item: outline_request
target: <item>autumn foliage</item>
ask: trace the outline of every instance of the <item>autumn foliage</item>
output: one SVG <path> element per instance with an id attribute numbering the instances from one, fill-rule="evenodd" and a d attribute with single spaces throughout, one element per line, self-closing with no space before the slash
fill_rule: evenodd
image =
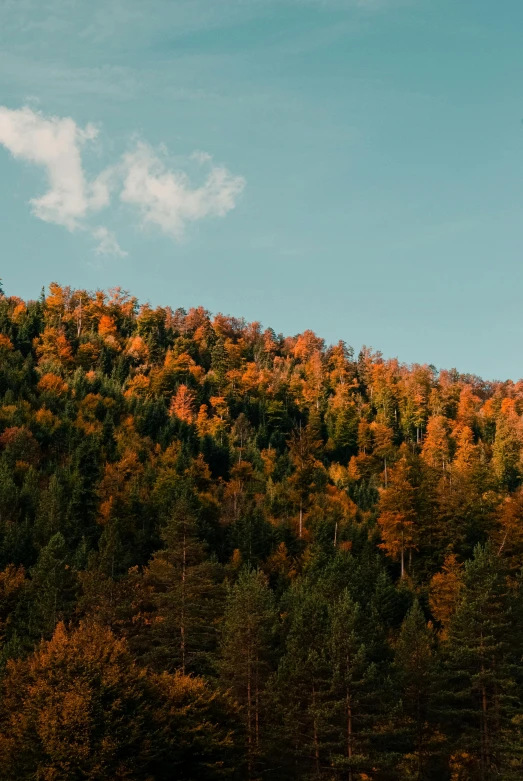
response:
<path id="1" fill-rule="evenodd" d="M 523 777 L 523 381 L 490 381 L 426 365 L 408 366 L 364 347 L 357 356 L 343 341 L 330 346 L 310 330 L 288 337 L 231 315 L 144 305 L 121 289 L 91 292 L 52 284 L 37 302 L 0 295 L 0 780 L 203 779 L 397 781 L 514 781 Z"/>

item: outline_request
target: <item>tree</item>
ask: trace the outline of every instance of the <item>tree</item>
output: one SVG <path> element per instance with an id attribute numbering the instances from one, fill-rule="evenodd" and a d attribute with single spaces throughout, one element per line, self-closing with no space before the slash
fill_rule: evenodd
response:
<path id="1" fill-rule="evenodd" d="M 329 609 L 329 664 L 332 670 L 332 714 L 330 718 L 332 726 L 333 745 L 330 764 L 339 772 L 343 772 L 347 781 L 357 778 L 356 771 L 371 772 L 376 759 L 372 752 L 372 729 L 376 714 L 374 699 L 374 689 L 377 685 L 378 675 L 377 667 L 370 659 L 369 650 L 363 641 L 361 609 L 359 604 L 354 602 L 347 589 Z"/>
<path id="2" fill-rule="evenodd" d="M 144 772 L 147 762 L 146 726 L 148 714 L 145 673 L 135 667 L 123 643 L 115 639 L 109 630 L 94 626 L 84 625 L 69 634 L 63 624 L 59 624 L 51 640 L 42 643 L 28 660 L 9 662 L 3 688 L 0 737 L 0 778 L 26 780 L 38 778 L 68 781 L 74 777 L 99 781 L 109 778 L 145 778 Z"/>
<path id="3" fill-rule="evenodd" d="M 219 589 L 216 578 L 218 567 L 207 558 L 204 544 L 198 539 L 196 515 L 188 499 L 182 497 L 176 501 L 169 519 L 161 534 L 165 548 L 156 552 L 144 571 L 139 591 L 141 596 L 139 605 L 138 624 L 141 628 L 134 641 L 144 660 L 160 670 L 178 670 L 182 673 L 209 671 L 210 655 L 216 648 L 216 617 L 219 612 Z"/>
<path id="4" fill-rule="evenodd" d="M 313 428 L 309 426 L 293 432 L 289 439 L 289 447 L 290 457 L 295 470 L 290 479 L 290 483 L 296 496 L 299 510 L 298 534 L 301 539 L 303 533 L 303 519 L 305 504 L 320 474 L 323 470 L 321 462 L 317 459 L 316 455 L 322 444 Z"/>
<path id="5" fill-rule="evenodd" d="M 445 416 L 438 414 L 433 416 L 428 420 L 426 437 L 423 444 L 422 453 L 422 457 L 429 466 L 445 471 L 450 458 L 450 445 L 448 437 L 448 424 Z"/>
<path id="6" fill-rule="evenodd" d="M 488 545 L 476 547 L 473 559 L 466 563 L 463 576 L 463 588 L 460 603 L 450 623 L 449 637 L 444 650 L 446 680 L 445 703 L 446 724 L 454 753 L 466 753 L 471 764 L 470 778 L 485 781 L 498 777 L 515 778 L 510 769 L 513 760 L 521 756 L 521 747 L 518 743 L 518 715 L 522 709 L 521 692 L 516 685 L 516 676 L 521 674 L 514 665 L 514 643 L 517 636 L 515 616 L 511 615 L 509 598 L 502 561 Z"/>
<path id="7" fill-rule="evenodd" d="M 513 491 L 519 484 L 521 475 L 520 465 L 521 443 L 521 423 L 513 399 L 507 398 L 502 402 L 500 411 L 496 420 L 496 432 L 492 452 L 492 465 L 496 476 L 503 486 Z"/>
<path id="8" fill-rule="evenodd" d="M 285 604 L 288 624 L 285 641 L 285 652 L 279 664 L 274 684 L 275 709 L 277 716 L 274 741 L 279 762 L 293 776 L 302 779 L 325 778 L 324 769 L 328 761 L 331 745 L 330 703 L 332 682 L 329 661 L 329 648 L 325 640 L 328 636 L 328 602 L 309 582 L 301 582 L 292 587 Z"/>
<path id="9" fill-rule="evenodd" d="M 83 623 L 71 632 L 59 623 L 51 640 L 42 642 L 29 658 L 9 663 L 3 683 L 0 710 L 0 779 L 27 781 L 37 778 L 55 781 L 125 779 L 136 781 L 168 781 L 174 777 L 195 781 L 235 777 L 235 748 L 237 725 L 234 706 L 226 696 L 210 691 L 201 679 L 178 675 L 151 675 L 134 663 L 123 640 L 117 639 L 109 629 L 92 623 Z"/>
<path id="10" fill-rule="evenodd" d="M 497 554 L 505 557 L 509 557 L 513 568 L 520 569 L 523 559 L 523 491 L 520 487 L 516 492 L 506 497 L 498 511 L 498 523 L 494 536 L 497 547 Z"/>
<path id="11" fill-rule="evenodd" d="M 355 401 L 351 398 L 347 384 L 339 382 L 334 395 L 330 397 L 325 417 L 330 438 L 337 454 L 342 459 L 346 460 L 356 451 L 358 424 L 358 414 Z"/>
<path id="12" fill-rule="evenodd" d="M 179 419 L 189 424 L 193 422 L 195 418 L 195 393 L 187 385 L 182 383 L 179 386 L 176 393 L 172 398 L 170 409 L 170 415 L 175 416 Z"/>
<path id="13" fill-rule="evenodd" d="M 405 577 L 405 552 L 416 549 L 414 524 L 416 517 L 414 502 L 415 490 L 410 480 L 410 468 L 404 455 L 389 471 L 388 488 L 381 490 L 378 522 L 383 542 L 379 546 L 394 560 L 400 560 L 401 572 L 401 577 Z"/>
<path id="14" fill-rule="evenodd" d="M 415 778 L 419 781 L 431 777 L 429 765 L 429 755 L 431 732 L 434 732 L 435 725 L 430 723 L 436 680 L 436 661 L 433 632 L 428 628 L 418 600 L 413 605 L 402 624 L 400 635 L 395 648 L 394 666 L 402 704 L 403 713 L 407 719 L 406 730 L 408 742 L 408 754 L 415 757 Z"/>
<path id="15" fill-rule="evenodd" d="M 2 666 L 6 657 L 9 653 L 9 644 L 13 637 L 13 628 L 16 634 L 16 622 L 15 618 L 19 602 L 26 589 L 27 585 L 26 573 L 23 567 L 16 567 L 12 564 L 7 566 L 4 570 L 0 572 L 0 658 Z"/>
<path id="16" fill-rule="evenodd" d="M 35 536 L 38 543 L 45 546 L 54 535 L 59 532 L 63 533 L 66 531 L 64 522 L 66 509 L 66 500 L 64 487 L 60 482 L 55 472 L 50 478 L 48 487 L 45 491 L 41 491 L 40 499 L 35 526 Z"/>
<path id="17" fill-rule="evenodd" d="M 263 575 L 256 571 L 244 569 L 236 582 L 229 590 L 226 601 L 221 640 L 219 667 L 221 680 L 228 687 L 239 704 L 243 718 L 247 740 L 248 778 L 252 777 L 261 759 L 264 738 L 262 717 L 266 684 L 272 667 L 272 649 L 271 644 L 276 622 L 276 614 L 273 596 Z"/>
<path id="18" fill-rule="evenodd" d="M 153 740 L 158 744 L 157 753 L 151 763 L 152 778 L 159 781 L 171 781 L 174 777 L 190 781 L 216 781 L 220 779 L 241 779 L 242 756 L 244 748 L 237 706 L 229 695 L 207 685 L 201 677 L 185 676 L 178 672 L 173 675 L 164 673 L 153 678 L 154 690 L 157 700 L 153 705 L 152 726 L 157 732 L 157 737 L 153 734 Z"/>
<path id="19" fill-rule="evenodd" d="M 50 637 L 58 622 L 69 618 L 73 607 L 77 585 L 76 574 L 69 563 L 65 539 L 61 533 L 57 532 L 51 538 L 46 546 L 42 548 L 35 566 L 31 569 L 31 590 L 34 596 L 29 630 L 31 635 L 36 638 L 40 636 Z"/>
<path id="20" fill-rule="evenodd" d="M 429 586 L 429 598 L 430 606 L 433 616 L 440 624 L 442 628 L 442 639 L 446 639 L 448 635 L 448 627 L 459 605 L 463 583 L 462 565 L 458 560 L 456 554 L 448 553 L 445 558 L 442 570 L 434 575 Z"/>
<path id="21" fill-rule="evenodd" d="M 373 454 L 383 460 L 384 468 L 384 487 L 388 488 L 388 476 L 387 459 L 394 455 L 394 450 L 392 442 L 393 432 L 391 428 L 381 423 L 374 421 L 371 425 L 373 441 Z"/>

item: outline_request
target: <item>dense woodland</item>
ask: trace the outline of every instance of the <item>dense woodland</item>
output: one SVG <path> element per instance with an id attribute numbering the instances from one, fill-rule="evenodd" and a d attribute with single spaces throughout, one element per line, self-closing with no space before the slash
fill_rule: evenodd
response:
<path id="1" fill-rule="evenodd" d="M 364 348 L 357 357 L 343 341 L 331 347 L 311 331 L 287 338 L 255 323 L 198 309 L 151 308 L 119 289 L 93 293 L 53 285 L 35 302 L 0 294 L 0 779 L 9 781 L 271 779 L 488 781 L 523 779 L 523 382 L 491 382 L 426 365 L 407 366 Z"/>

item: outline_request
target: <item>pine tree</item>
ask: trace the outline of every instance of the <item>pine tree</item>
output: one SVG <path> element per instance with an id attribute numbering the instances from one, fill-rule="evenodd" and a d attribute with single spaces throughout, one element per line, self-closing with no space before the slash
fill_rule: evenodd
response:
<path id="1" fill-rule="evenodd" d="M 303 519 L 308 499 L 313 492 L 317 483 L 321 478 L 323 470 L 321 462 L 317 459 L 316 455 L 322 443 L 313 427 L 309 426 L 293 431 L 288 441 L 290 457 L 295 469 L 289 481 L 295 495 L 299 511 L 298 526 L 298 534 L 301 539 L 303 535 Z"/>
<path id="2" fill-rule="evenodd" d="M 521 433 L 521 422 L 513 399 L 507 398 L 502 401 L 500 412 L 496 420 L 496 432 L 492 452 L 492 465 L 496 476 L 502 485 L 511 490 L 515 490 L 521 479 L 521 463 L 520 465 L 522 440 Z"/>
<path id="3" fill-rule="evenodd" d="M 280 740 L 278 757 L 286 771 L 294 777 L 304 779 L 326 778 L 326 769 L 332 746 L 331 701 L 332 677 L 327 642 L 329 621 L 327 600 L 309 583 L 299 583 L 292 589 L 288 599 L 288 630 L 285 643 L 285 652 L 280 662 L 275 681 L 276 711 L 278 715 L 277 728 Z"/>
<path id="4" fill-rule="evenodd" d="M 503 563 L 494 553 L 490 545 L 475 548 L 474 558 L 465 564 L 461 602 L 450 624 L 448 641 L 445 648 L 446 680 L 446 724 L 455 753 L 466 754 L 472 766 L 470 778 L 485 781 L 499 777 L 510 778 L 510 765 L 516 753 L 517 714 L 521 712 L 522 702 L 516 684 L 517 671 L 513 663 L 513 646 L 517 635 L 516 626 L 517 617 L 511 614 Z"/>
<path id="5" fill-rule="evenodd" d="M 76 594 L 77 584 L 76 574 L 70 565 L 65 540 L 61 533 L 57 532 L 41 550 L 36 563 L 31 572 L 31 591 L 33 595 L 33 602 L 29 632 L 35 638 L 42 637 L 50 637 L 59 621 L 67 620 L 71 615 Z"/>
<path id="6" fill-rule="evenodd" d="M 445 558 L 442 571 L 435 574 L 429 584 L 429 598 L 430 606 L 433 616 L 441 625 L 443 639 L 447 638 L 449 624 L 459 604 L 462 586 L 462 567 L 455 554 L 449 553 Z"/>
<path id="7" fill-rule="evenodd" d="M 265 740 L 263 715 L 265 711 L 265 695 L 267 682 L 273 665 L 272 641 L 276 623 L 276 612 L 273 596 L 263 575 L 253 570 L 243 569 L 236 583 L 229 589 L 226 601 L 221 640 L 219 666 L 221 682 L 229 688 L 240 706 L 245 728 L 247 744 L 247 769 L 249 778 L 254 778 L 262 758 Z"/>
<path id="8" fill-rule="evenodd" d="M 401 578 L 405 576 L 406 572 L 405 561 L 405 553 L 416 549 L 414 524 L 416 519 L 414 500 L 415 491 L 410 478 L 410 468 L 404 455 L 394 467 L 390 469 L 388 487 L 381 492 L 380 501 L 380 512 L 378 521 L 383 541 L 380 546 L 394 560 L 400 560 Z"/>
<path id="9" fill-rule="evenodd" d="M 363 624 L 360 605 L 351 598 L 349 591 L 345 590 L 329 610 L 328 651 L 332 685 L 329 720 L 332 730 L 331 765 L 339 776 L 351 781 L 358 777 L 357 772 L 371 772 L 376 759 L 372 751 L 372 731 L 376 717 L 376 706 L 374 690 L 378 685 L 378 671 L 371 659 L 363 638 Z"/>
<path id="10" fill-rule="evenodd" d="M 403 622 L 399 638 L 395 648 L 394 667 L 402 705 L 402 711 L 406 719 L 405 729 L 408 745 L 407 752 L 409 756 L 415 758 L 412 777 L 419 781 L 436 777 L 431 772 L 431 750 L 430 741 L 435 729 L 435 724 L 431 721 L 436 679 L 436 661 L 433 632 L 428 628 L 418 600 L 416 600 Z"/>
<path id="11" fill-rule="evenodd" d="M 144 661 L 154 665 L 155 669 L 180 670 L 181 674 L 209 671 L 211 666 L 211 655 L 216 649 L 216 617 L 221 611 L 218 580 L 219 566 L 207 558 L 204 545 L 198 537 L 197 518 L 189 500 L 181 497 L 176 502 L 169 519 L 162 532 L 162 537 L 165 547 L 156 552 L 144 572 L 140 589 L 143 614 L 142 631 L 134 641 L 141 647 Z"/>

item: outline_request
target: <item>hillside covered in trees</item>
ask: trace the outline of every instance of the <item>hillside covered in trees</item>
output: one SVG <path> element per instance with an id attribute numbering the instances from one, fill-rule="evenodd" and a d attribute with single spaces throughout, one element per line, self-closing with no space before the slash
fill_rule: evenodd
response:
<path id="1" fill-rule="evenodd" d="M 199 309 L 150 308 L 119 289 L 93 293 L 53 285 L 37 302 L 0 294 L 0 778 L 8 781 L 273 779 L 485 781 L 523 779 L 523 382 L 484 382 L 477 377 L 420 365 L 407 366 L 364 348 L 358 356 L 343 341 L 331 347 L 310 331 L 286 338 L 256 324 Z"/>

